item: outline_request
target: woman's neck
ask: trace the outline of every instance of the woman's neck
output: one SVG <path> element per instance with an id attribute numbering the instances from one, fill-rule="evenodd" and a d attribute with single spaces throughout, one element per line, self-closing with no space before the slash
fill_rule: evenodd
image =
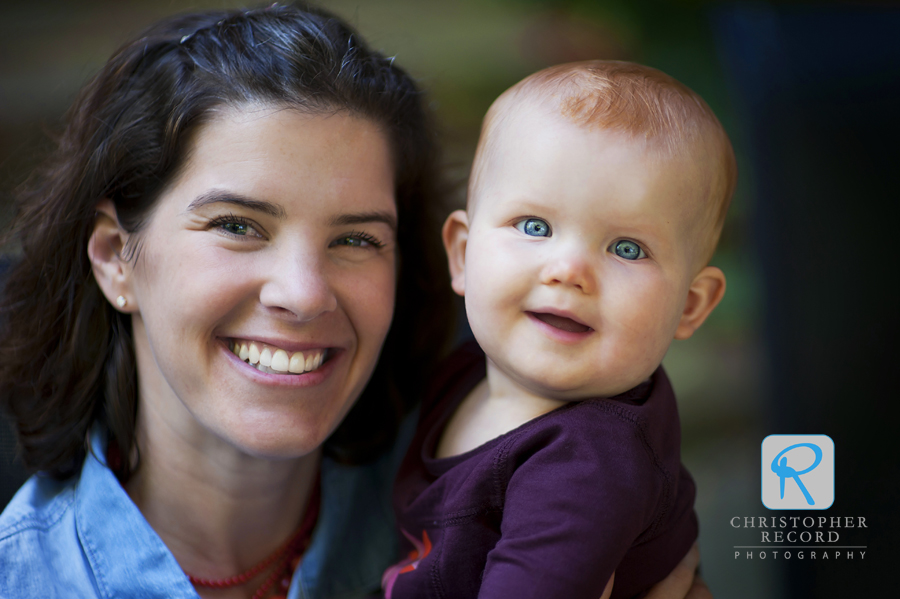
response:
<path id="1" fill-rule="evenodd" d="M 297 459 L 271 460 L 249 456 L 224 443 L 198 443 L 167 427 L 153 425 L 153 415 L 140 414 L 137 435 L 141 461 L 138 469 L 125 486 L 126 491 L 185 571 L 200 578 L 224 579 L 246 571 L 277 550 L 294 532 L 300 524 L 318 472 L 322 452 L 317 451 Z"/>

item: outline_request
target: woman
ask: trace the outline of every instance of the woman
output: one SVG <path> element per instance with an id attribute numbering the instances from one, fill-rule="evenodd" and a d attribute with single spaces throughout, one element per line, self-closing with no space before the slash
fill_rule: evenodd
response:
<path id="1" fill-rule="evenodd" d="M 355 597 L 371 591 L 396 554 L 387 491 L 401 443 L 395 443 L 398 428 L 447 336 L 446 289 L 431 211 L 439 208 L 437 154 L 416 85 L 391 61 L 371 51 L 339 20 L 325 12 L 275 5 L 266 9 L 181 16 L 163 21 L 120 50 L 77 99 L 54 157 L 23 191 L 15 231 L 23 250 L 4 287 L 0 377 L 3 405 L 15 420 L 26 465 L 45 474 L 27 482 L 0 519 L 0 596 L 269 597 Z"/>

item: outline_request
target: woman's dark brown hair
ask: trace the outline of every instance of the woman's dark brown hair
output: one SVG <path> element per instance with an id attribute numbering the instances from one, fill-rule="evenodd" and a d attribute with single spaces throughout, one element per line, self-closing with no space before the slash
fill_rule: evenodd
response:
<path id="1" fill-rule="evenodd" d="M 22 249 L 19 260 L 8 272 L 0 302 L 0 404 L 15 421 L 22 458 L 29 468 L 65 478 L 77 471 L 85 454 L 87 433 L 95 422 L 106 428 L 125 456 L 134 449 L 137 388 L 130 318 L 111 308 L 94 280 L 86 249 L 94 226 L 96 202 L 105 197 L 114 201 L 121 226 L 130 232 L 140 231 L 162 191 L 182 167 L 194 133 L 222 106 L 264 102 L 318 115 L 346 111 L 377 123 L 388 136 L 394 153 L 400 263 L 395 317 L 374 375 L 359 401 L 325 446 L 328 453 L 346 462 L 359 463 L 388 447 L 448 337 L 448 289 L 437 221 L 441 192 L 437 146 L 420 91 L 409 76 L 387 58 L 369 49 L 358 35 L 337 17 L 318 9 L 274 5 L 268 8 L 176 16 L 160 22 L 117 52 L 74 101 L 54 155 L 20 189 L 12 236 Z M 117 476 L 127 480 L 134 465 L 125 460 Z"/>

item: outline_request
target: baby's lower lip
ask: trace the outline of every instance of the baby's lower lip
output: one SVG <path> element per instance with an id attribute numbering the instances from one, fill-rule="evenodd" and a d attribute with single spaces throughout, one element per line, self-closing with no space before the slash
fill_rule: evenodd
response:
<path id="1" fill-rule="evenodd" d="M 592 331 L 592 328 L 577 322 L 569 318 L 548 313 L 528 312 L 535 318 L 548 325 L 566 332 L 575 333 L 586 333 Z"/>

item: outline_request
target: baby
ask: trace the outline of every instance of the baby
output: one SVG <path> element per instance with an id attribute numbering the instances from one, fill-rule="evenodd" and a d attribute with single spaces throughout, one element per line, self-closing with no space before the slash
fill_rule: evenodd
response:
<path id="1" fill-rule="evenodd" d="M 730 142 L 712 111 L 696 93 L 659 71 L 630 63 L 593 61 L 557 66 L 532 75 L 501 95 L 486 115 L 470 181 L 467 210 L 451 213 L 443 229 L 454 291 L 463 296 L 476 342 L 454 353 L 426 399 L 418 430 L 395 485 L 395 506 L 402 531 L 413 546 L 409 559 L 387 571 L 384 580 L 386 598 L 470 597 L 598 599 L 614 571 L 613 598 L 638 596 L 670 572 L 697 539 L 693 481 L 680 463 L 680 427 L 672 388 L 660 364 L 672 340 L 689 338 L 719 302 L 726 288 L 723 272 L 709 265 L 735 184 L 736 168 Z"/>

